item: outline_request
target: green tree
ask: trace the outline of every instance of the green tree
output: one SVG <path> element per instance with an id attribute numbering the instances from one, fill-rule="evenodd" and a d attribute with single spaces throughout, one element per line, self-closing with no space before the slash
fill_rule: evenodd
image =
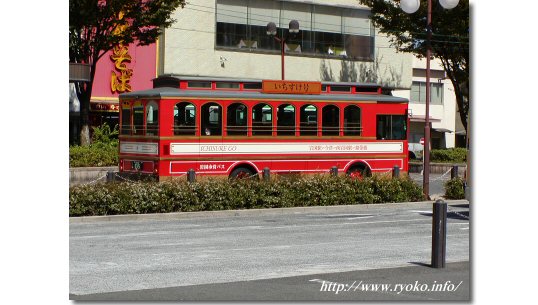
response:
<path id="1" fill-rule="evenodd" d="M 458 107 L 463 125 L 467 130 L 467 122 L 469 106 L 469 4 L 467 0 L 460 1 L 456 7 L 449 10 L 445 9 L 440 5 L 438 0 L 432 0 L 432 38 L 431 42 L 432 56 L 439 59 L 454 87 Z M 380 32 L 388 35 L 393 46 L 400 51 L 412 53 L 421 58 L 426 57 L 427 39 L 426 19 L 427 15 L 427 1 L 422 0 L 419 10 L 412 14 L 405 13 L 399 6 L 400 1 L 370 0 L 358 0 L 358 2 L 371 8 L 371 19 Z"/>
<path id="2" fill-rule="evenodd" d="M 80 101 L 80 119 L 81 126 L 80 141 L 82 146 L 90 145 L 89 128 L 89 110 L 96 65 L 99 59 L 119 43 L 129 44 L 135 42 L 139 45 L 147 45 L 155 42 L 164 29 L 170 26 L 176 21 L 170 17 L 179 6 L 183 8 L 186 0 L 69 0 L 69 50 L 70 62 L 90 64 L 90 81 L 86 83 L 76 83 L 77 95 Z"/>

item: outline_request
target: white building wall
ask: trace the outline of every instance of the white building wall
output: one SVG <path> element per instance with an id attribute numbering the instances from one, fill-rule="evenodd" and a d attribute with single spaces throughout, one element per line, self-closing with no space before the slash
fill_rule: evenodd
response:
<path id="1" fill-rule="evenodd" d="M 231 77 L 265 79 L 281 79 L 281 59 L 280 54 L 267 54 L 251 52 L 238 52 L 215 49 L 216 18 L 215 13 L 216 0 L 190 0 L 184 9 L 180 9 L 175 12 L 173 18 L 178 21 L 170 28 L 165 30 L 164 43 L 164 51 L 160 60 L 162 73 L 197 76 Z M 412 79 L 412 56 L 404 53 L 397 53 L 390 45 L 387 37 L 378 35 L 376 30 L 375 45 L 375 61 L 343 61 L 338 59 L 320 58 L 305 56 L 285 55 L 285 78 L 293 80 L 321 81 L 319 80 L 374 82 L 393 88 L 410 88 Z M 360 8 L 356 0 L 340 0 L 332 1 L 312 0 L 307 3 L 339 5 Z M 344 67 L 352 73 L 341 76 Z"/>
<path id="2" fill-rule="evenodd" d="M 444 137 L 446 148 L 455 147 L 455 138 L 456 102 L 454 90 L 452 83 L 449 78 L 441 79 L 434 77 L 430 77 L 430 82 L 439 82 L 443 83 L 443 105 L 434 105 L 430 104 L 430 118 L 441 120 L 438 122 L 432 122 L 432 128 L 434 129 L 438 128 L 450 130 L 452 132 L 445 132 Z M 413 115 L 425 117 L 425 103 L 414 103 L 410 101 L 409 107 Z M 426 69 L 426 60 L 413 57 L 413 69 Z M 439 60 L 432 60 L 430 64 L 430 70 L 437 72 L 442 72 L 444 70 Z M 402 97 L 410 99 L 410 90 L 396 90 L 392 93 L 396 96 Z M 422 76 L 413 76 L 412 81 L 425 82 L 426 78 Z M 423 124 L 418 122 L 412 124 Z"/>

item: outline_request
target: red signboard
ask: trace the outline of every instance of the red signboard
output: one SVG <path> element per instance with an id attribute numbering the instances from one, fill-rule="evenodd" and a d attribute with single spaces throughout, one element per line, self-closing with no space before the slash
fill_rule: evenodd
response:
<path id="1" fill-rule="evenodd" d="M 421 138 L 420 140 L 420 144 L 423 145 L 424 145 L 425 141 L 424 142 L 424 138 Z"/>

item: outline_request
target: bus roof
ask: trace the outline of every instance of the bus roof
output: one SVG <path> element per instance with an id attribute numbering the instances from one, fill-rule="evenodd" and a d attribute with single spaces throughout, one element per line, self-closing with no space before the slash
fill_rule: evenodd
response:
<path id="1" fill-rule="evenodd" d="M 218 77 L 198 76 L 188 76 L 172 74 L 164 74 L 152 80 L 154 83 L 158 83 L 158 81 L 163 80 L 191 81 L 223 82 L 249 83 L 260 83 L 264 80 L 261 79 L 249 78 Z M 380 87 L 380 85 L 375 83 L 371 83 L 365 82 L 366 83 L 354 82 L 343 82 L 325 81 L 321 81 L 321 85 L 344 86 L 369 87 Z"/>
<path id="2" fill-rule="evenodd" d="M 158 88 L 119 94 L 120 99 L 141 99 L 157 98 L 161 99 L 166 98 L 212 98 L 258 100 L 266 100 L 315 101 L 347 101 L 351 102 L 374 101 L 388 103 L 408 103 L 408 99 L 388 95 L 378 94 L 321 94 L 317 95 L 297 94 L 270 94 L 254 91 L 237 91 L 215 90 L 187 90 L 169 87 L 160 87 Z"/>

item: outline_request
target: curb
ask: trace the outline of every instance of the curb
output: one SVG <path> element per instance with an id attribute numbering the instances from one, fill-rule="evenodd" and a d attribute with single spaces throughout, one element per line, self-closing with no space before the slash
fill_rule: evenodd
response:
<path id="1" fill-rule="evenodd" d="M 96 216 L 69 217 L 69 224 L 85 223 L 134 221 L 143 220 L 172 220 L 185 219 L 208 218 L 241 217 L 269 215 L 282 215 L 308 213 L 343 212 L 352 212 L 391 205 L 431 205 L 435 201 L 422 201 L 418 202 L 389 203 L 377 204 L 363 204 L 347 205 L 325 206 L 302 207 L 280 208 L 255 209 L 235 210 L 210 211 L 190 212 L 157 213 L 151 214 L 130 214 L 118 215 Z M 469 203 L 467 200 L 444 200 L 449 204 L 456 204 Z"/>

